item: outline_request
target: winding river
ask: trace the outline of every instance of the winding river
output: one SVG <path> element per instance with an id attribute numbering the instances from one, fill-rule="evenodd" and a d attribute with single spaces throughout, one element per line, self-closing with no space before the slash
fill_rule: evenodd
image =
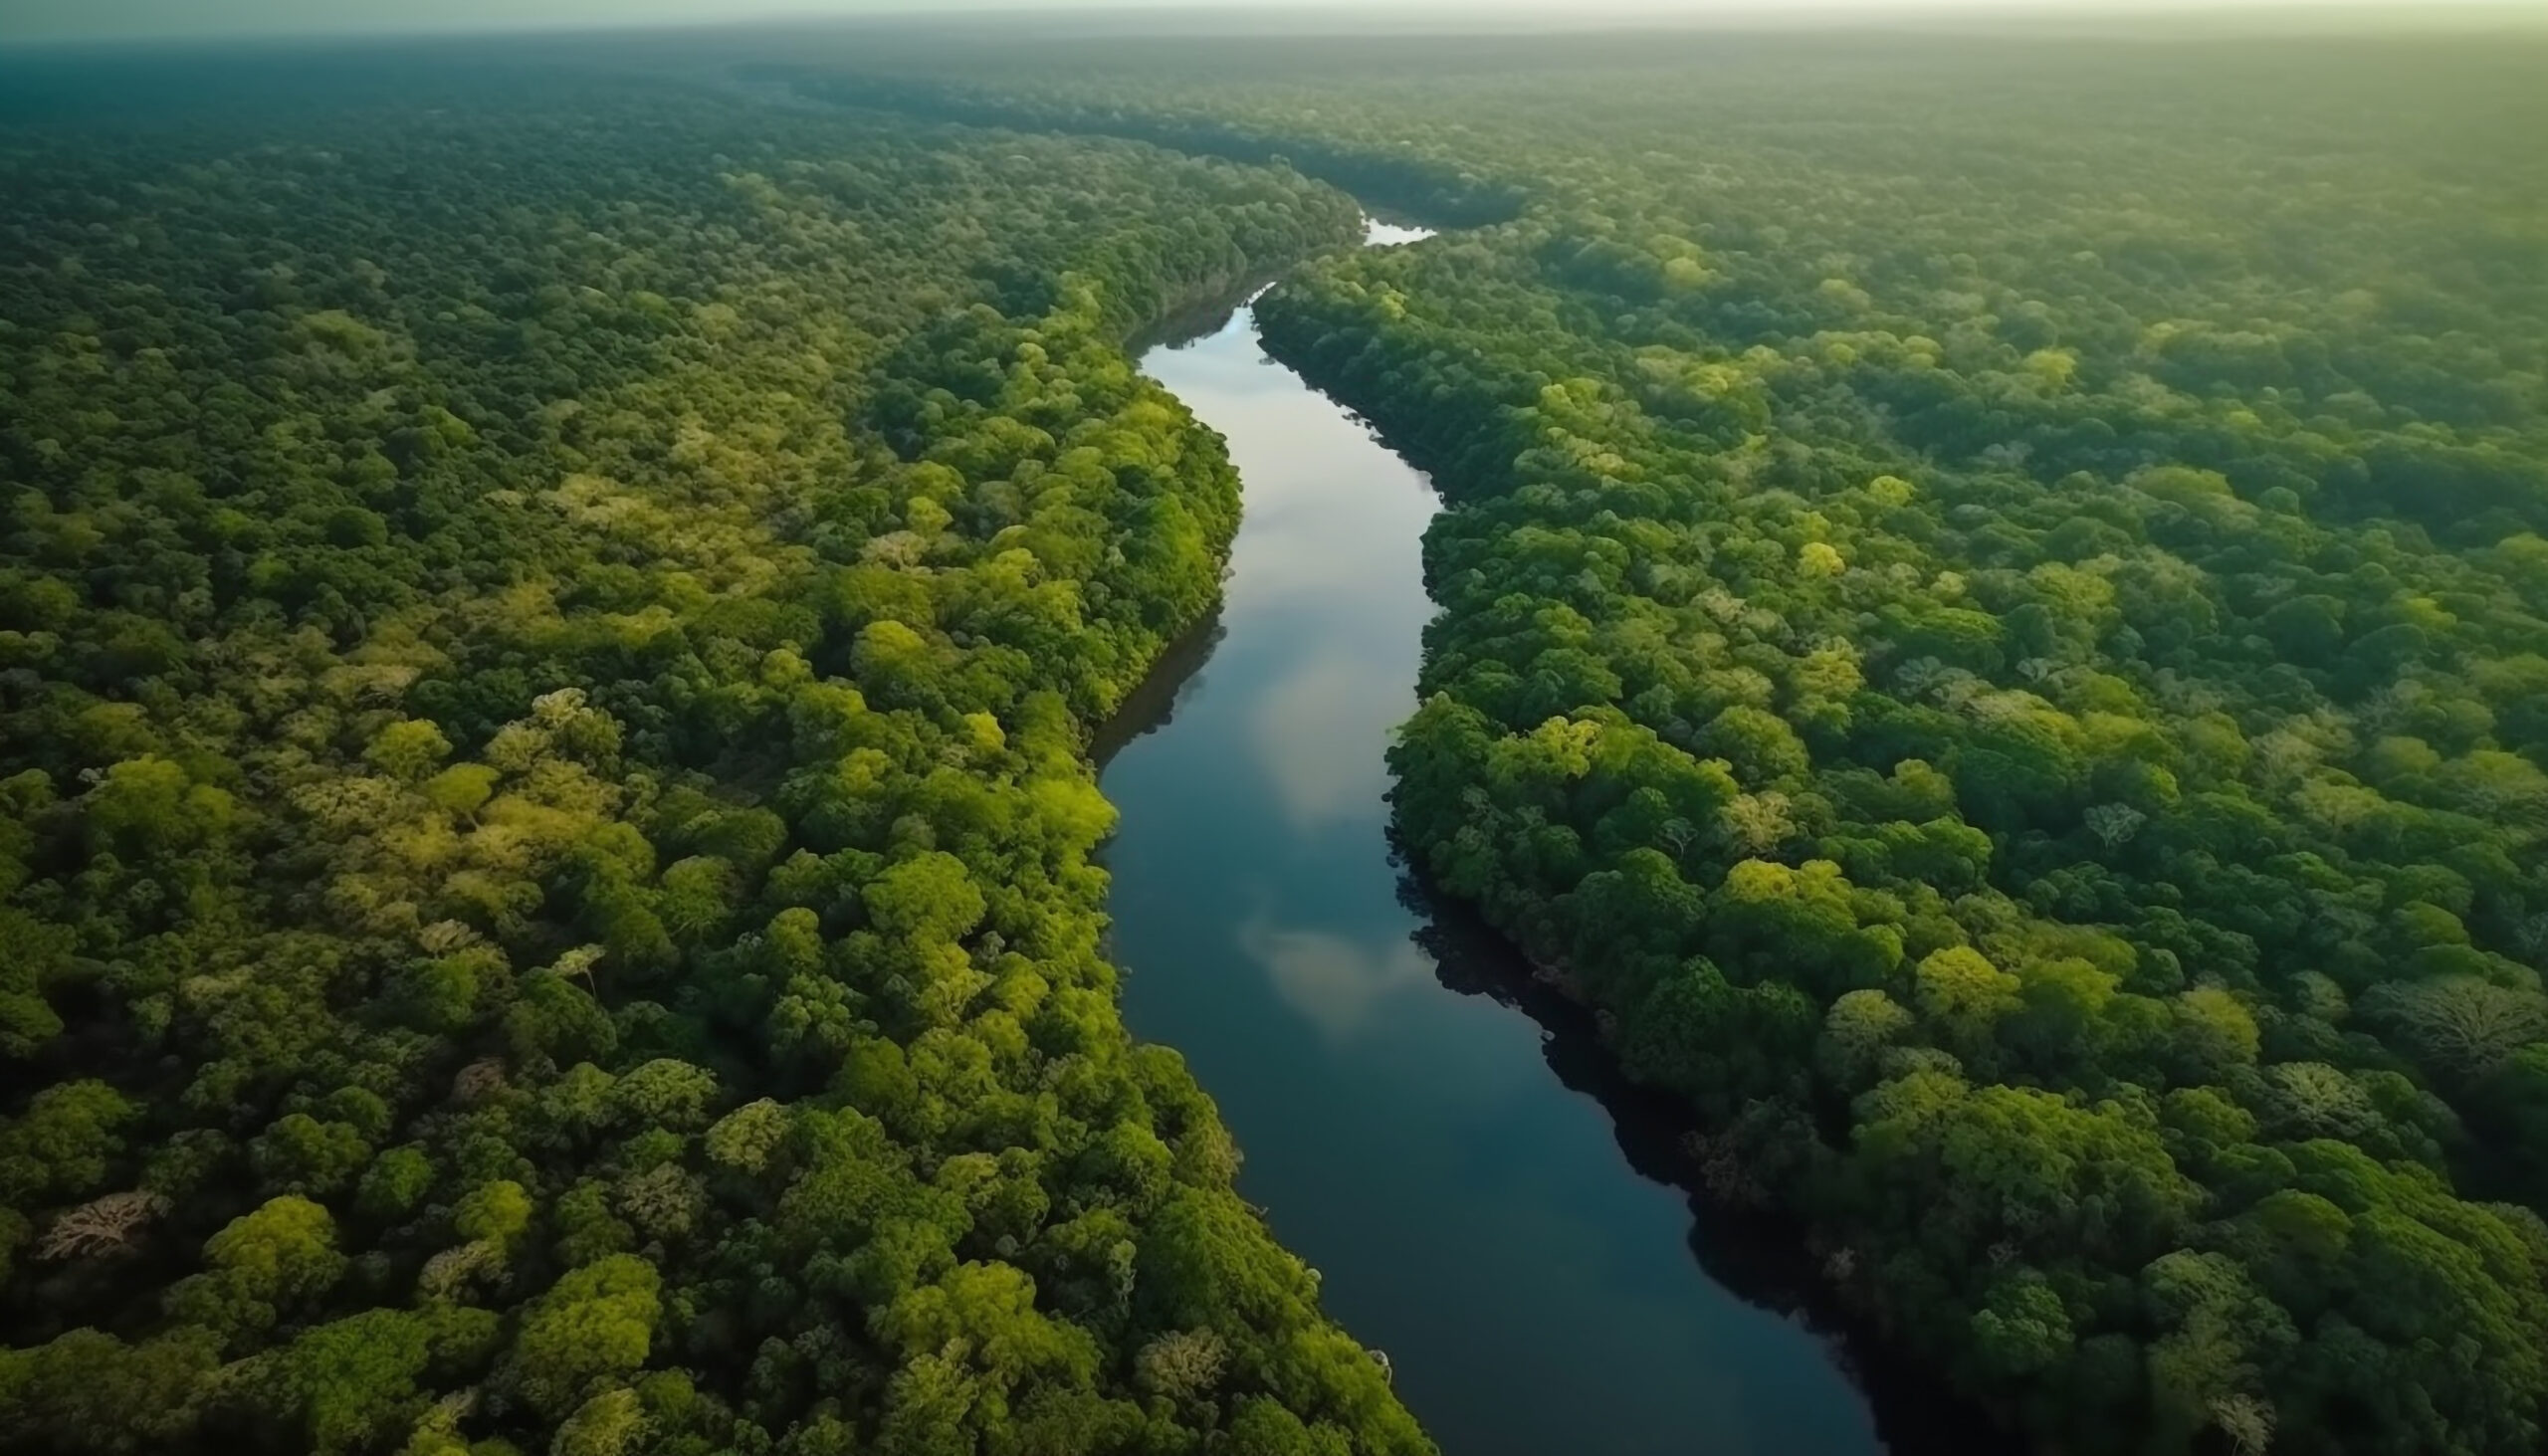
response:
<path id="1" fill-rule="evenodd" d="M 1277 1235 L 1322 1271 L 1328 1309 L 1361 1340 L 1389 1353 L 1400 1393 L 1450 1456 L 1854 1455 L 1882 1449 L 1869 1406 L 1831 1341 L 1711 1277 L 1689 1196 L 1650 1175 L 1671 1164 L 1669 1125 L 1649 1122 L 1566 1007 L 1537 1006 L 1496 947 L 1407 885 L 1386 841 L 1387 733 L 1412 711 L 1421 630 L 1433 611 L 1420 583 L 1419 538 L 1438 506 L 1425 478 L 1383 448 L 1360 420 L 1263 353 L 1244 306 L 1207 335 L 1150 350 L 1141 363 L 1228 439 L 1247 505 L 1218 625 L 1190 644 L 1135 735 L 1111 745 L 1102 784 L 1123 815 L 1109 855 L 1116 954 L 1129 969 L 1125 1012 L 1135 1033 L 1182 1051 L 1247 1151 L 1241 1191 L 1266 1208 Z M 1374 224 L 1374 246 L 1416 244 L 1425 233 Z"/>

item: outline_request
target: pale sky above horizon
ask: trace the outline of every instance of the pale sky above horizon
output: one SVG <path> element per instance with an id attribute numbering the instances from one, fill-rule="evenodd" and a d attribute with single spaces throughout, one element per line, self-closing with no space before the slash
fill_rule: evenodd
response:
<path id="1" fill-rule="evenodd" d="M 1364 20 L 1376 14 L 1371 0 L 8 0 L 0 5 L 0 42 L 476 31 L 533 28 L 628 27 L 785 19 L 1003 11 L 1133 10 L 1317 15 Z M 1380 0 L 1380 13 L 1503 25 L 1729 19 L 1746 21 L 1875 19 L 1958 14 L 2004 16 L 2027 12 L 2068 16 L 2217 17 L 2243 11 L 2390 11 L 2402 19 L 2424 7 L 2389 0 Z M 2497 14 L 2519 18 L 2548 18 L 2548 0 L 2467 0 L 2447 7 L 2458 19 Z"/>

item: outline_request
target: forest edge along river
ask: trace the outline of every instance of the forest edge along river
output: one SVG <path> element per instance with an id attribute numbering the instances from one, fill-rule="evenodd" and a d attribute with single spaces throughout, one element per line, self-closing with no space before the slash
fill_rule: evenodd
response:
<path id="1" fill-rule="evenodd" d="M 1320 1271 L 1330 1313 L 1389 1360 L 1399 1392 L 1449 1456 L 1710 1452 L 1837 1456 L 1926 1445 L 1912 1429 L 1883 1434 L 1837 1341 L 1788 1313 L 1810 1278 L 1770 1258 L 1738 1272 L 1748 1299 L 1693 1257 L 1692 1199 L 1673 1185 L 1678 1136 L 1672 1111 L 1624 1084 L 1576 1008 L 1532 987 L 1508 948 L 1409 882 L 1387 839 L 1387 736 L 1412 710 L 1422 628 L 1434 610 L 1423 589 L 1418 543 L 1438 505 L 1429 483 L 1354 416 L 1262 350 L 1248 305 L 1197 335 L 1150 347 L 1140 364 L 1227 439 L 1246 503 L 1220 613 L 1179 647 L 1101 748 L 1104 790 L 1122 814 L 1110 849 L 1113 933 L 1132 1030 L 1183 1053 L 1247 1153 L 1240 1190 L 1265 1209 L 1278 1237 Z M 1403 246 L 1430 234 L 1374 222 L 1370 245 Z"/>

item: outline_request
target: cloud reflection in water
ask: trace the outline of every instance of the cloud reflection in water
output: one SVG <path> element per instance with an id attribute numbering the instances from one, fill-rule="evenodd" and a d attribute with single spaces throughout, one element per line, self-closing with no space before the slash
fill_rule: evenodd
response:
<path id="1" fill-rule="evenodd" d="M 1383 797 L 1388 786 L 1385 759 L 1377 747 L 1403 715 L 1400 698 L 1406 699 L 1399 670 L 1350 651 L 1329 651 L 1305 658 L 1264 688 L 1247 713 L 1251 752 L 1266 772 L 1291 829 L 1302 834 L 1330 824 L 1380 818 L 1386 812 Z"/>
<path id="2" fill-rule="evenodd" d="M 1347 1041 L 1369 1022 L 1378 1003 L 1394 992 L 1432 982 L 1431 960 L 1408 938 L 1396 935 L 1375 947 L 1329 932 L 1276 927 L 1262 910 L 1240 926 L 1237 938 L 1242 951 L 1265 967 L 1280 999 L 1317 1027 L 1333 1043 Z"/>

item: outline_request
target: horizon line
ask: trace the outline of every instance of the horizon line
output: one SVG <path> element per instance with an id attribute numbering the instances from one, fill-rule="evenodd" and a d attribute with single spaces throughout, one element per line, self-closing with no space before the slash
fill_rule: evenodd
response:
<path id="1" fill-rule="evenodd" d="M 957 0 L 955 6 L 830 11 L 778 10 L 736 16 L 671 16 L 584 20 L 567 18 L 334 25 L 259 24 L 161 31 L 128 29 L 0 36 L 0 51 L 103 50 L 270 44 L 595 37 L 878 27 L 963 31 L 1016 25 L 1108 22 L 1174 39 L 1265 34 L 1249 25 L 1271 23 L 1292 35 L 1586 36 L 1645 32 L 1830 33 L 1852 31 L 1952 31 L 1971 26 L 2019 32 L 2213 40 L 2300 32 L 2312 35 L 2548 33 L 2548 7 L 2526 0 L 2449 0 L 2435 6 L 2391 0 L 2245 0 L 2226 6 L 2176 0 L 2154 7 L 2109 0 L 2076 9 L 2045 0 L 1924 0 L 1902 8 L 1854 0 L 1808 0 L 1803 5 L 1742 0 L 1676 13 L 1628 4 L 1549 16 L 1546 7 L 1523 0 L 1488 0 L 1486 6 L 1406 3 L 1368 8 L 1349 0 L 1299 0 L 1293 4 L 1219 7 L 1181 1 L 1060 7 Z"/>

